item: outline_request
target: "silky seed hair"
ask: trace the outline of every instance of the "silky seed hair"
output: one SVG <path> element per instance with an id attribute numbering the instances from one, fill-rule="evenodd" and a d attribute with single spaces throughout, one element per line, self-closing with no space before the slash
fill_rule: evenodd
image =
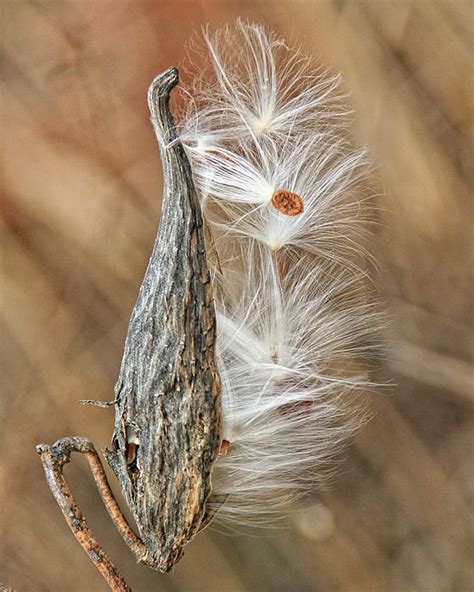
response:
<path id="1" fill-rule="evenodd" d="M 367 375 L 367 363 L 375 351 L 380 317 L 367 272 L 370 255 L 365 246 L 370 220 L 370 193 L 366 193 L 367 161 L 365 149 L 352 147 L 347 135 L 348 115 L 338 77 L 327 72 L 260 25 L 241 20 L 214 32 L 205 29 L 203 37 L 207 67 L 200 63 L 185 94 L 187 106 L 179 121 L 179 135 L 189 156 L 208 231 L 208 249 L 214 284 L 217 325 L 217 359 L 222 382 L 223 444 L 212 474 L 212 493 L 206 507 L 222 521 L 236 525 L 244 523 L 265 524 L 289 510 L 295 501 L 325 481 L 342 446 L 363 423 L 364 411 L 360 395 L 373 386 Z"/>

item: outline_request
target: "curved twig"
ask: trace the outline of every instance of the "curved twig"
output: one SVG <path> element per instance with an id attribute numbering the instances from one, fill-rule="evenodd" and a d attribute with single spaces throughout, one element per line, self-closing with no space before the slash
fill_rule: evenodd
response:
<path id="1" fill-rule="evenodd" d="M 73 451 L 80 452 L 86 456 L 99 489 L 102 498 L 110 514 L 110 510 L 105 498 L 117 507 L 120 517 L 121 513 L 111 492 L 100 460 L 92 443 L 84 438 L 74 437 L 59 440 L 50 446 L 45 444 L 36 445 L 36 451 L 40 455 L 49 487 L 59 506 L 73 534 L 97 569 L 114 592 L 131 592 L 131 589 L 100 545 L 94 536 L 87 523 L 63 474 L 63 466 L 70 461 L 70 456 Z M 123 529 L 131 539 L 138 538 L 126 523 L 121 525 Z M 115 524 L 119 523 L 113 517 Z"/>

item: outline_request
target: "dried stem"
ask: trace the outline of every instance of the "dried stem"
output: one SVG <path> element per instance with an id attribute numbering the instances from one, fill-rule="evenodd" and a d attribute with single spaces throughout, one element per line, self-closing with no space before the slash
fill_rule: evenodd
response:
<path id="1" fill-rule="evenodd" d="M 63 474 L 63 465 L 69 462 L 71 453 L 75 451 L 83 453 L 88 461 L 102 498 L 112 519 L 116 525 L 127 544 L 137 550 L 143 549 L 143 544 L 127 523 L 110 489 L 102 464 L 92 443 L 84 438 L 72 437 L 59 440 L 50 446 L 43 444 L 38 445 L 36 449 L 41 458 L 48 484 L 72 532 L 97 569 L 105 579 L 111 590 L 118 592 L 130 592 L 131 589 L 95 538 L 87 523 Z"/>

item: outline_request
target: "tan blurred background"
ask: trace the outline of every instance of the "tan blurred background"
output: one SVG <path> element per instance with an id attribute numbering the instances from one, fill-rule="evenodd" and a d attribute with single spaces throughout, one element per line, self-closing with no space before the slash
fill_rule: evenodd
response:
<path id="1" fill-rule="evenodd" d="M 344 1 L 154 0 L 0 0 L 2 43 L 2 303 L 1 514 L 0 581 L 20 591 L 106 591 L 106 587 L 74 539 L 48 489 L 33 445 L 67 435 L 87 435 L 101 450 L 109 443 L 114 412 L 77 405 L 79 398 L 110 399 L 121 356 L 127 321 L 145 268 L 159 217 L 161 188 L 160 163 L 145 104 L 146 87 L 157 72 L 185 60 L 183 47 L 192 32 L 208 21 L 214 27 L 240 15 L 265 22 L 282 35 L 298 40 L 306 51 L 342 71 L 357 115 L 353 131 L 356 143 L 367 144 L 373 156 L 383 222 L 379 280 L 392 318 L 392 348 L 377 378 L 395 382 L 392 392 L 373 397 L 374 418 L 343 457 L 337 480 L 305 513 L 297 513 L 284 530 L 264 533 L 261 537 L 228 536 L 210 528 L 193 542 L 173 575 L 164 576 L 136 565 L 102 507 L 84 461 L 78 458 L 66 469 L 89 522 L 136 592 L 472 592 L 474 588 L 472 517 L 474 502 L 474 428 L 472 368 L 472 237 L 471 164 L 473 3 L 461 0 Z"/>

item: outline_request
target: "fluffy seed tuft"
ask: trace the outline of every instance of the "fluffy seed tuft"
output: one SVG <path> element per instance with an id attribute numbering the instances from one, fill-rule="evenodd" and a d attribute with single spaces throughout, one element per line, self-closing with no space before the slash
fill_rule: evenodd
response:
<path id="1" fill-rule="evenodd" d="M 361 424 L 363 414 L 358 402 L 360 393 L 371 387 L 365 361 L 374 350 L 379 315 L 367 282 L 367 253 L 363 245 L 369 219 L 368 199 L 362 194 L 367 171 L 366 151 L 352 147 L 345 132 L 348 111 L 343 106 L 338 77 L 327 74 L 260 25 L 238 20 L 234 26 L 203 35 L 210 63 L 188 94 L 193 98 L 180 123 L 180 135 L 191 162 L 206 221 L 213 238 L 209 245 L 214 277 L 218 335 L 217 352 L 223 390 L 224 438 L 213 476 L 213 491 L 207 508 L 229 523 L 266 522 L 324 479 L 333 456 Z"/>

